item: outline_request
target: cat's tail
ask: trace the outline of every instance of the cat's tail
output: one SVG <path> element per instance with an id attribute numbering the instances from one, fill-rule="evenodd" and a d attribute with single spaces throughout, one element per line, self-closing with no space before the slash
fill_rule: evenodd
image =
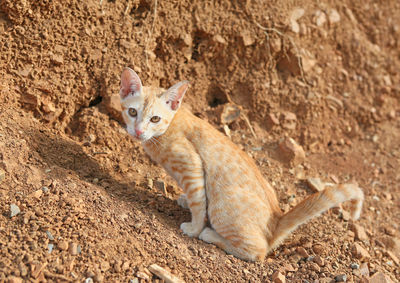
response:
<path id="1" fill-rule="evenodd" d="M 317 216 L 329 209 L 336 206 L 345 201 L 351 200 L 351 215 L 354 220 L 356 220 L 360 217 L 364 196 L 362 189 L 353 184 L 346 184 L 336 185 L 330 184 L 325 186 L 324 190 L 310 196 L 301 202 L 288 212 L 281 217 L 277 225 L 272 238 L 269 242 L 271 250 L 275 248 L 294 230 L 300 225 Z"/>

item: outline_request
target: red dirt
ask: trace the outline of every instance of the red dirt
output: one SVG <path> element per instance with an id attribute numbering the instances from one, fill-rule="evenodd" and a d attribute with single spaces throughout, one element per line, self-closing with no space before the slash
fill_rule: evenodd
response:
<path id="1" fill-rule="evenodd" d="M 89 277 L 98 282 L 117 282 L 159 280 L 146 269 L 151 263 L 156 263 L 188 282 L 270 282 L 274 272 L 280 271 L 288 282 L 328 282 L 345 273 L 349 282 L 358 282 L 380 271 L 396 282 L 400 280 L 399 264 L 400 252 L 400 166 L 400 3 L 396 1 L 341 1 L 280 1 L 276 3 L 261 1 L 132 1 L 112 0 L 66 1 L 0 0 L 0 168 L 6 175 L 0 183 L 0 282 L 19 282 L 18 278 L 31 282 L 81 282 Z M 262 262 L 253 263 L 243 262 L 200 240 L 186 237 L 179 229 L 180 222 L 190 220 L 190 214 L 175 203 L 180 191 L 172 179 L 146 156 L 139 143 L 128 138 L 114 103 L 119 89 L 119 75 L 126 65 L 138 71 L 145 85 L 167 87 L 180 80 L 191 80 L 191 86 L 185 98 L 187 107 L 222 131 L 220 113 L 226 102 L 238 106 L 254 127 L 255 137 L 245 119 L 238 119 L 229 124 L 232 139 L 257 161 L 264 175 L 275 187 L 284 211 L 312 192 L 305 183 L 307 177 L 319 177 L 325 181 L 358 182 L 365 192 L 366 200 L 361 219 L 357 222 L 367 233 L 361 238 L 344 211 L 334 209 L 300 228 L 280 247 Z M 294 138 L 306 151 L 306 161 L 292 166 L 280 160 L 277 146 L 284 137 Z M 368 251 L 370 258 L 358 259 L 351 252 L 355 242 Z M 305 14 L 293 24 L 292 12 L 301 6 Z M 16 204 L 22 212 L 10 219 L 10 204 Z M 166 191 L 159 190 L 155 181 L 165 182 Z M 361 269 L 351 269 L 351 263 L 359 264 Z M 366 265 L 370 275 L 365 275 Z"/>

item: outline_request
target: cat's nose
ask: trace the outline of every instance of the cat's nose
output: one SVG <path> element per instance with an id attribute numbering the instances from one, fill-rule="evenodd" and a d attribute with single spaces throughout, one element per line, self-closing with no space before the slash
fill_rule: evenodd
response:
<path id="1" fill-rule="evenodd" d="M 143 131 L 139 130 L 140 129 L 135 129 L 135 132 L 137 136 L 139 136 L 143 134 Z"/>

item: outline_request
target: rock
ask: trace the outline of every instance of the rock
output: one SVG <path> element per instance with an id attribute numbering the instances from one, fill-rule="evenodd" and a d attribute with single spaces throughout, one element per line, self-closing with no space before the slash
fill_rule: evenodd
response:
<path id="1" fill-rule="evenodd" d="M 231 139 L 231 131 L 228 125 L 224 124 L 226 125 L 223 125 L 223 128 L 226 135 L 228 137 Z"/>
<path id="2" fill-rule="evenodd" d="M 24 277 L 28 275 L 28 270 L 27 266 L 23 263 L 20 263 L 18 267 L 20 272 L 20 274 L 23 278 Z"/>
<path id="3" fill-rule="evenodd" d="M 308 258 L 309 256 L 308 252 L 302 247 L 297 247 L 296 252 L 301 256 L 304 258 Z"/>
<path id="4" fill-rule="evenodd" d="M 300 31 L 300 27 L 297 21 L 298 20 L 305 14 L 305 10 L 302 8 L 297 8 L 293 10 L 290 17 L 290 26 L 291 30 L 295 33 L 299 33 Z"/>
<path id="5" fill-rule="evenodd" d="M 291 112 L 284 112 L 282 116 L 282 127 L 286 129 L 293 130 L 296 128 L 296 124 L 297 118 L 295 114 Z"/>
<path id="6" fill-rule="evenodd" d="M 280 124 L 279 120 L 276 116 L 275 114 L 271 113 L 267 115 L 266 120 L 266 124 L 269 129 L 271 129 L 275 126 L 276 126 Z"/>
<path id="7" fill-rule="evenodd" d="M 361 226 L 357 224 L 352 224 L 350 228 L 355 234 L 355 238 L 358 240 L 363 241 L 361 242 L 368 241 L 369 239 L 366 233 L 364 228 Z"/>
<path id="8" fill-rule="evenodd" d="M 314 253 L 318 255 L 322 255 L 324 252 L 324 246 L 321 244 L 315 244 L 312 248 Z"/>
<path id="9" fill-rule="evenodd" d="M 279 145 L 280 152 L 284 161 L 293 164 L 291 165 L 296 165 L 304 161 L 305 159 L 305 153 L 302 147 L 295 142 L 296 141 L 291 138 L 287 138 L 283 141 Z"/>
<path id="10" fill-rule="evenodd" d="M 349 212 L 344 210 L 341 212 L 342 219 L 345 221 L 349 221 L 351 218 L 351 216 Z"/>
<path id="11" fill-rule="evenodd" d="M 253 45 L 255 43 L 255 39 L 253 35 L 252 36 L 251 32 L 247 31 L 242 31 L 240 35 L 241 35 L 244 45 L 247 46 Z"/>
<path id="12" fill-rule="evenodd" d="M 93 279 L 90 277 L 89 277 L 85 279 L 84 282 L 85 283 L 93 283 Z"/>
<path id="13" fill-rule="evenodd" d="M 9 277 L 7 281 L 9 283 L 22 283 L 23 281 L 23 279 L 19 277 L 16 277 L 12 276 L 14 277 Z"/>
<path id="14" fill-rule="evenodd" d="M 15 204 L 11 204 L 10 207 L 10 218 L 11 218 L 17 215 L 21 212 L 19 207 Z"/>
<path id="15" fill-rule="evenodd" d="M 37 190 L 29 194 L 28 197 L 38 199 L 40 199 L 41 195 L 42 197 L 43 191 L 44 190 L 39 189 L 41 190 Z"/>
<path id="16" fill-rule="evenodd" d="M 270 46 L 271 52 L 276 54 L 280 52 L 282 49 L 282 42 L 281 38 L 277 38 L 273 37 L 275 38 L 270 38 L 269 44 Z"/>
<path id="17" fill-rule="evenodd" d="M 154 184 L 157 189 L 161 192 L 164 194 L 162 195 L 167 195 L 167 192 L 165 184 L 163 181 L 155 181 Z"/>
<path id="18" fill-rule="evenodd" d="M 49 231 L 47 231 L 45 232 L 47 236 L 49 239 L 49 240 L 53 241 L 54 239 L 54 238 L 51 232 Z"/>
<path id="19" fill-rule="evenodd" d="M 45 186 L 41 188 L 43 189 L 41 190 L 45 193 L 48 193 L 49 192 L 49 188 Z"/>
<path id="20" fill-rule="evenodd" d="M 315 13 L 315 24 L 319 27 L 323 26 L 327 20 L 326 15 L 323 11 L 317 10 Z"/>
<path id="21" fill-rule="evenodd" d="M 122 110 L 120 102 L 120 98 L 119 94 L 115 94 L 107 97 L 105 97 L 104 102 L 105 107 L 109 115 L 116 120 L 122 123 L 124 123 L 122 116 Z"/>
<path id="22" fill-rule="evenodd" d="M 275 283 L 284 283 L 286 282 L 286 278 L 285 277 L 281 272 L 277 271 L 275 271 L 272 275 L 272 281 Z"/>
<path id="23" fill-rule="evenodd" d="M 310 269 L 316 272 L 316 273 L 320 273 L 321 269 L 319 265 L 317 263 L 313 262 L 311 262 L 310 265 Z"/>
<path id="24" fill-rule="evenodd" d="M 107 261 L 101 261 L 100 266 L 101 271 L 105 272 L 109 270 L 110 268 L 110 263 Z"/>
<path id="25" fill-rule="evenodd" d="M 317 64 L 317 60 L 313 58 L 314 57 L 309 54 L 306 56 L 307 55 L 302 55 L 301 58 L 301 63 L 303 71 L 307 73 L 308 72 L 313 69 L 313 67 Z"/>
<path id="26" fill-rule="evenodd" d="M 47 99 L 45 101 L 43 98 L 42 103 L 41 109 L 46 113 L 51 113 L 56 111 L 56 110 L 55 106 L 53 102 Z"/>
<path id="27" fill-rule="evenodd" d="M 226 45 L 227 43 L 227 42 L 220 34 L 216 34 L 213 38 L 214 41 L 221 44 Z"/>
<path id="28" fill-rule="evenodd" d="M 137 278 L 133 278 L 135 279 L 131 279 L 130 278 L 129 283 L 139 283 L 139 279 Z"/>
<path id="29" fill-rule="evenodd" d="M 62 55 L 54 54 L 50 56 L 50 59 L 53 64 L 59 66 L 63 64 L 64 64 L 63 56 Z"/>
<path id="30" fill-rule="evenodd" d="M 351 250 L 353 257 L 354 257 L 361 260 L 366 260 L 370 258 L 370 256 L 367 250 L 366 250 L 357 243 L 354 243 L 352 246 Z"/>
<path id="31" fill-rule="evenodd" d="M 141 271 L 138 271 L 136 274 L 137 277 L 144 280 L 148 281 L 150 280 L 150 276 L 145 273 Z"/>
<path id="32" fill-rule="evenodd" d="M 328 105 L 328 106 L 334 110 L 339 110 L 343 108 L 343 104 L 342 100 L 339 99 L 331 95 L 328 95 L 326 98 Z"/>
<path id="33" fill-rule="evenodd" d="M 49 255 L 53 250 L 54 246 L 54 244 L 50 244 L 52 243 L 48 244 L 48 251 Z"/>
<path id="34" fill-rule="evenodd" d="M 325 264 L 324 259 L 317 255 L 313 258 L 313 261 L 317 264 L 319 265 L 317 266 L 323 267 Z"/>
<path id="35" fill-rule="evenodd" d="M 347 275 L 345 274 L 339 274 L 341 275 L 337 275 L 335 278 L 335 281 L 338 282 L 346 282 L 347 280 Z"/>
<path id="36" fill-rule="evenodd" d="M 147 188 L 152 189 L 154 184 L 153 179 L 149 178 L 147 178 Z"/>
<path id="37" fill-rule="evenodd" d="M 32 70 L 32 66 L 28 66 L 28 64 L 25 68 L 20 71 L 19 70 L 19 75 L 23 77 L 27 77 L 31 71 Z"/>
<path id="38" fill-rule="evenodd" d="M 48 263 L 47 262 L 43 264 L 37 263 L 39 264 L 34 264 L 31 273 L 31 277 L 35 278 L 36 279 L 40 279 L 40 277 L 44 275 L 42 273 Z M 40 282 L 40 280 L 37 281 Z"/>
<path id="39" fill-rule="evenodd" d="M 361 263 L 360 270 L 360 275 L 362 276 L 369 277 L 369 270 L 368 265 L 367 263 L 363 263 L 362 265 Z"/>
<path id="40" fill-rule="evenodd" d="M 220 117 L 220 123 L 223 124 L 230 124 L 236 120 L 240 117 L 241 111 L 239 107 L 233 104 L 229 103 L 223 105 L 221 110 Z"/>
<path id="41" fill-rule="evenodd" d="M 128 270 L 130 266 L 130 262 L 129 261 L 125 261 L 125 263 L 124 261 L 121 267 L 121 268 L 123 271 L 127 271 Z"/>
<path id="42" fill-rule="evenodd" d="M 325 183 L 320 180 L 322 179 L 318 178 L 307 178 L 306 183 L 307 181 L 307 184 L 313 191 L 318 192 L 323 191 L 325 187 Z"/>
<path id="43" fill-rule="evenodd" d="M 350 266 L 352 269 L 359 269 L 360 267 L 361 266 L 357 263 L 351 263 Z"/>
<path id="44" fill-rule="evenodd" d="M 378 272 L 376 273 L 368 279 L 368 283 L 392 283 L 393 281 L 386 275 L 380 272 Z"/>
<path id="45" fill-rule="evenodd" d="M 166 270 L 160 266 L 156 264 L 153 264 L 148 267 L 149 271 L 158 277 L 163 280 L 167 283 L 183 283 L 185 282 L 181 279 L 177 277 L 170 272 Z"/>
<path id="46" fill-rule="evenodd" d="M 336 23 L 340 22 L 341 18 L 340 15 L 336 9 L 331 9 L 330 11 L 329 9 L 328 16 L 329 22 L 331 25 Z"/>
<path id="47" fill-rule="evenodd" d="M 192 42 L 193 42 L 192 38 L 190 34 L 186 33 L 187 34 L 181 35 L 181 37 L 182 41 L 186 44 L 184 45 L 191 46 L 192 46 Z"/>
<path id="48" fill-rule="evenodd" d="M 72 241 L 69 245 L 69 253 L 72 255 L 78 255 L 78 244 L 73 242 Z"/>
<path id="49" fill-rule="evenodd" d="M 62 241 L 59 242 L 58 245 L 57 245 L 60 250 L 66 251 L 68 248 L 68 244 L 67 242 L 62 240 Z"/>
<path id="50" fill-rule="evenodd" d="M 0 182 L 2 182 L 5 178 L 5 171 L 2 169 L 0 169 Z"/>

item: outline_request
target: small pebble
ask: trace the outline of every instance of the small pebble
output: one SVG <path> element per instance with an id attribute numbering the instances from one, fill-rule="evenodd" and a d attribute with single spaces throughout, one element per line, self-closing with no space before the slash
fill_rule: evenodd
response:
<path id="1" fill-rule="evenodd" d="M 345 274 L 339 274 L 341 275 L 337 275 L 335 278 L 335 281 L 338 282 L 346 282 L 347 280 L 347 275 Z"/>
<path id="2" fill-rule="evenodd" d="M 350 266 L 352 269 L 359 269 L 360 268 L 359 264 L 355 263 L 351 263 Z"/>
<path id="3" fill-rule="evenodd" d="M 11 218 L 19 214 L 20 212 L 20 208 L 15 204 L 11 204 L 10 207 L 10 216 Z"/>
<path id="4" fill-rule="evenodd" d="M 54 245 L 52 244 L 48 244 L 48 253 L 50 254 L 52 251 L 54 247 Z"/>
<path id="5" fill-rule="evenodd" d="M 87 283 L 93 283 L 93 279 L 91 277 L 87 277 L 89 278 L 86 278 L 84 282 Z"/>
<path id="6" fill-rule="evenodd" d="M 78 244 L 76 243 L 71 242 L 69 245 L 69 253 L 72 255 L 77 255 L 79 253 L 78 250 Z"/>
<path id="7" fill-rule="evenodd" d="M 48 235 L 49 240 L 53 241 L 54 239 L 54 238 L 50 231 L 46 231 L 47 237 Z"/>
<path id="8" fill-rule="evenodd" d="M 60 250 L 64 250 L 64 251 L 68 249 L 68 243 L 65 241 L 61 241 L 58 243 L 58 247 Z"/>
<path id="9" fill-rule="evenodd" d="M 42 186 L 42 191 L 45 193 L 49 192 L 49 188 L 45 186 L 43 188 Z"/>
<path id="10" fill-rule="evenodd" d="M 310 256 L 306 258 L 306 261 L 313 261 L 315 257 L 314 256 Z"/>

